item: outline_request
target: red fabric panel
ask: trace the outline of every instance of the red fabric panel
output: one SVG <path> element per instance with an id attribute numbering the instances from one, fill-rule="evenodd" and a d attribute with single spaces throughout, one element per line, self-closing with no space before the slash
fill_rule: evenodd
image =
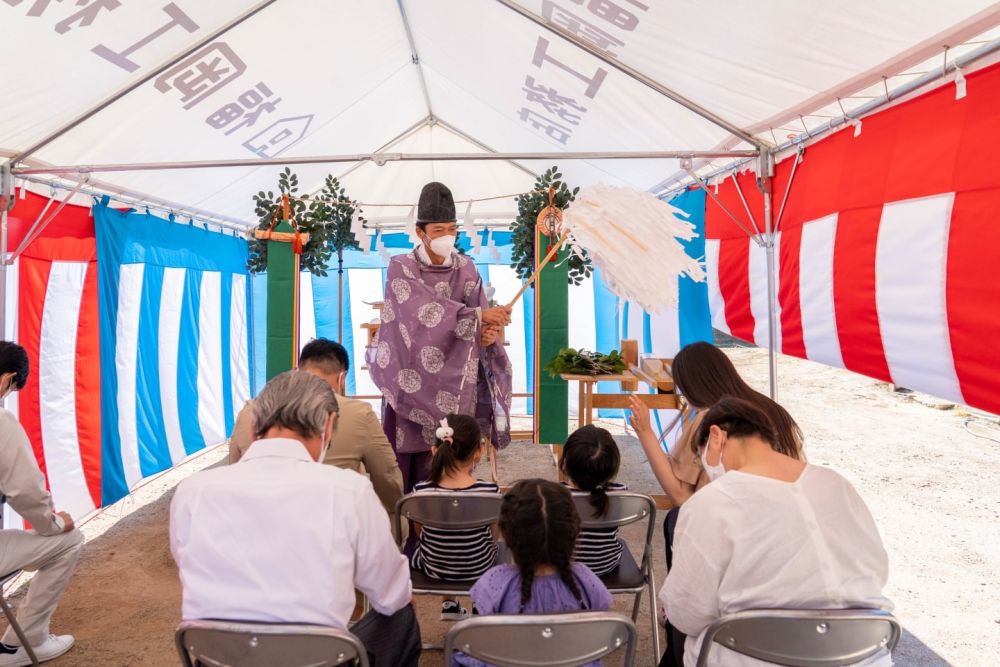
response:
<path id="1" fill-rule="evenodd" d="M 94 223 L 89 207 L 67 204 L 37 238 L 57 238 L 68 237 L 80 239 L 95 237 Z M 8 215 L 8 246 L 11 252 L 17 248 L 24 236 L 34 223 L 50 199 L 28 191 L 24 199 L 20 199 L 20 187 L 14 197 L 14 207 Z M 46 213 L 46 217 L 54 212 L 68 191 L 60 190 Z"/>
<path id="2" fill-rule="evenodd" d="M 990 274 L 994 267 L 1000 266 L 1000 189 L 993 189 L 957 194 L 953 208 L 948 251 L 946 298 L 952 353 L 962 393 L 967 403 L 1000 414 L 1000 345 L 995 344 L 1000 337 L 1000 285 Z"/>
<path id="3" fill-rule="evenodd" d="M 780 309 L 782 353 L 806 358 L 802 324 L 799 281 L 802 225 L 787 227 L 781 232 L 780 244 L 777 250 L 779 270 L 778 300 Z"/>
<path id="4" fill-rule="evenodd" d="M 835 243 L 833 276 L 834 286 L 834 303 L 839 337 L 845 368 L 886 381 L 891 380 L 881 338 L 876 302 L 875 251 L 882 208 L 878 207 L 844 211 L 839 216 Z"/>
<path id="5" fill-rule="evenodd" d="M 101 473 L 102 463 L 101 440 L 101 390 L 97 266 L 96 261 L 91 261 L 87 269 L 80 310 L 77 340 L 75 395 L 78 439 L 83 472 L 95 507 L 101 507 Z"/>
<path id="6" fill-rule="evenodd" d="M 706 197 L 706 239 L 724 239 L 747 238 L 746 232 L 716 204 L 712 197 Z M 745 228 L 752 231 L 753 227 L 731 177 L 718 186 L 718 197 L 737 218 Z M 754 173 L 745 173 L 738 176 L 738 182 L 758 225 L 762 225 L 763 198 L 756 185 Z M 710 185 L 710 189 L 714 193 L 716 188 Z"/>
<path id="7" fill-rule="evenodd" d="M 745 237 L 720 240 L 719 263 L 719 288 L 725 303 L 726 321 L 732 335 L 749 342 L 754 342 L 755 321 L 750 308 L 749 263 L 749 245 L 752 241 Z"/>
<path id="8" fill-rule="evenodd" d="M 48 485 L 48 481 L 44 456 L 40 416 L 40 402 L 38 378 L 41 324 L 45 297 L 51 265 L 49 261 L 22 257 L 19 264 L 18 343 L 24 347 L 28 355 L 30 370 L 28 380 L 18 396 L 19 421 L 25 430 L 30 441 L 36 459 Z"/>

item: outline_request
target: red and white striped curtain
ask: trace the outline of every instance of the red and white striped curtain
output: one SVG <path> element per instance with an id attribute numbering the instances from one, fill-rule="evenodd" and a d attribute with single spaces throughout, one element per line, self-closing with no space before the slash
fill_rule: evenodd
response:
<path id="1" fill-rule="evenodd" d="M 1000 64 L 967 76 L 967 95 L 959 99 L 952 83 L 865 119 L 858 137 L 848 128 L 808 148 L 793 180 L 776 241 L 779 331 L 778 349 L 785 353 L 829 364 L 994 412 L 1000 412 L 1000 285 L 994 271 L 1000 266 L 1000 172 L 995 165 L 1000 152 Z M 765 251 L 752 242 L 710 198 L 706 210 L 706 261 L 709 273 L 709 295 L 715 327 L 765 347 L 768 343 Z M 762 220 L 762 198 L 751 173 L 721 183 L 717 193 L 730 210 L 747 219 L 736 183 L 749 203 L 758 227 Z M 773 189 L 776 212 L 786 188 L 794 157 L 778 165 Z"/>

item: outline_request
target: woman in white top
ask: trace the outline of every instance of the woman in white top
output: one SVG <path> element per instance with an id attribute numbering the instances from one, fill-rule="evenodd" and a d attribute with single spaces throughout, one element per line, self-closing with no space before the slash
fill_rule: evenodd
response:
<path id="1" fill-rule="evenodd" d="M 805 463 L 774 450 L 775 430 L 767 416 L 747 400 L 725 397 L 709 410 L 696 433 L 704 469 L 712 481 L 688 500 L 681 511 L 674 539 L 673 566 L 659 595 L 660 603 L 671 623 L 686 635 L 684 662 L 688 667 L 695 665 L 706 626 L 724 615 L 747 609 L 801 608 L 814 609 L 872 608 L 891 610 L 892 604 L 882 593 L 888 574 L 888 559 L 869 509 L 850 483 L 834 471 Z M 710 665 L 768 665 L 714 643 L 709 661 Z M 890 655 L 884 650 L 861 664 L 891 666 Z"/>

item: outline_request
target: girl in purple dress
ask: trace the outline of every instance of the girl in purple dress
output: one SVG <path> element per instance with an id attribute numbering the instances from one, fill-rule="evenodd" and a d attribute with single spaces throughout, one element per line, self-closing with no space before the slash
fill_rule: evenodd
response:
<path id="1" fill-rule="evenodd" d="M 499 565 L 486 572 L 472 588 L 470 592 L 479 614 L 529 614 L 608 610 L 612 602 L 610 593 L 598 578 L 587 567 L 572 560 L 579 527 L 579 520 L 569 490 L 558 483 L 540 479 L 527 479 L 515 483 L 503 497 L 499 526 L 514 563 Z M 452 665 L 481 667 L 485 664 L 468 656 L 457 654 Z"/>

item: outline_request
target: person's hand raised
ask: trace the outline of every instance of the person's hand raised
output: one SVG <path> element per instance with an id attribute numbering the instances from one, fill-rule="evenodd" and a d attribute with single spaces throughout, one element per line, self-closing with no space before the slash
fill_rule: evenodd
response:
<path id="1" fill-rule="evenodd" d="M 636 394 L 632 394 L 629 399 L 631 413 L 629 417 L 629 421 L 636 433 L 652 432 L 649 409 Z"/>

